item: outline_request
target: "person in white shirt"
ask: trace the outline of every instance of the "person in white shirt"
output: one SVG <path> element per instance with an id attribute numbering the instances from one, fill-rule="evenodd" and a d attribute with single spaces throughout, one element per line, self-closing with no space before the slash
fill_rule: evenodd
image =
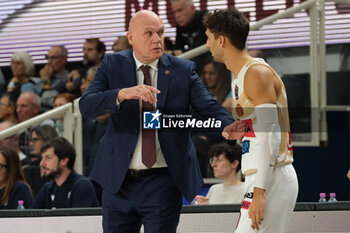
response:
<path id="1" fill-rule="evenodd" d="M 240 169 L 241 165 L 240 166 L 241 161 L 242 151 L 241 147 L 237 144 L 231 145 L 226 142 L 222 142 L 213 146 L 209 152 L 210 159 L 210 163 L 213 169 L 215 177 L 222 180 L 222 183 L 216 184 L 211 186 L 206 197 L 199 195 L 195 196 L 199 204 L 229 204 L 242 203 L 244 196 L 244 184 L 241 180 L 237 173 Z"/>

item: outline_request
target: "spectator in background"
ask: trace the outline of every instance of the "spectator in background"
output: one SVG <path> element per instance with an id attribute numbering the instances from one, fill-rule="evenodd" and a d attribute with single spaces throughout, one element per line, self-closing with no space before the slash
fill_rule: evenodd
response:
<path id="1" fill-rule="evenodd" d="M 0 100 L 0 120 L 4 121 L 8 121 L 14 123 L 12 124 L 16 124 L 18 123 L 18 119 L 16 111 L 16 98 L 12 95 L 8 93 L 5 92 L 1 97 Z"/>
<path id="2" fill-rule="evenodd" d="M 52 46 L 48 52 L 48 54 L 46 57 L 47 63 L 40 71 L 40 76 L 42 80 L 42 84 L 43 90 L 41 94 L 42 102 L 44 110 L 50 110 L 53 106 L 53 102 L 54 98 L 57 94 L 65 91 L 65 84 L 67 80 L 68 72 L 66 68 L 67 61 L 68 57 L 68 50 L 62 45 L 57 46 Z"/>
<path id="3" fill-rule="evenodd" d="M 38 192 L 43 185 L 45 181 L 41 178 L 40 169 L 39 165 L 41 160 L 41 149 L 42 145 L 51 139 L 59 136 L 53 127 L 46 125 L 41 126 L 37 126 L 31 130 L 30 144 L 32 157 L 23 167 L 24 174 L 32 190 L 34 197 Z"/>
<path id="4" fill-rule="evenodd" d="M 176 28 L 176 32 L 175 49 L 179 49 L 184 51 L 195 48 L 206 43 L 205 27 L 202 23 L 203 18 L 206 12 L 204 11 L 197 11 L 192 0 L 171 0 L 171 4 L 176 23 L 177 23 Z"/>
<path id="5" fill-rule="evenodd" d="M 91 39 L 86 39 L 86 40 L 83 46 L 83 50 L 84 56 L 83 61 L 83 65 L 84 66 L 79 69 L 71 71 L 68 76 L 68 79 L 65 86 L 66 86 L 66 92 L 69 92 L 73 94 L 77 97 L 81 96 L 80 88 L 81 84 L 81 79 L 86 76 L 87 71 L 90 67 L 94 66 L 98 67 L 101 63 L 106 50 L 104 43 L 97 38 L 89 38 Z"/>
<path id="6" fill-rule="evenodd" d="M 132 47 L 129 43 L 127 37 L 125 36 L 121 36 L 116 40 L 115 40 L 112 46 L 112 50 L 115 52 L 117 52 L 128 49 L 131 49 Z"/>
<path id="7" fill-rule="evenodd" d="M 89 69 L 87 73 L 86 77 L 84 77 L 82 78 L 82 82 L 80 87 L 82 95 L 83 94 L 84 94 L 86 90 L 87 90 L 91 83 L 93 81 L 98 68 L 97 66 L 94 66 L 90 68 Z"/>
<path id="8" fill-rule="evenodd" d="M 238 144 L 230 145 L 226 142 L 222 142 L 213 146 L 209 152 L 210 159 L 210 163 L 214 171 L 214 176 L 217 178 L 222 180 L 222 183 L 211 186 L 206 197 L 199 195 L 195 196 L 199 204 L 227 204 L 242 203 L 244 196 L 244 183 L 239 179 L 238 175 L 241 165 L 242 148 Z"/>
<path id="9" fill-rule="evenodd" d="M 17 105 L 16 110 L 18 116 L 19 122 L 23 122 L 36 116 L 40 113 L 41 100 L 39 96 L 32 92 L 25 92 L 20 95 L 17 101 Z M 28 159 L 32 158 L 31 157 L 29 142 L 30 134 L 31 129 L 29 128 L 20 133 L 20 137 L 19 146 L 21 151 L 29 157 Z M 44 121 L 39 125 L 49 125 L 53 127 L 55 123 L 51 120 L 49 119 Z"/>
<path id="10" fill-rule="evenodd" d="M 73 145 L 64 138 L 61 137 L 52 139 L 45 143 L 41 149 L 42 157 L 40 164 L 43 176 L 52 179 L 52 181 L 46 182 L 37 195 L 31 207 L 32 208 L 49 208 L 47 209 L 63 208 L 97 207 L 98 205 L 94 188 L 92 184 L 87 178 L 76 173 L 73 169 L 76 157 Z"/>
<path id="11" fill-rule="evenodd" d="M 56 96 L 54 100 L 54 108 L 56 108 L 64 105 L 68 103 L 73 103 L 75 97 L 73 94 L 69 93 L 61 93 Z M 63 120 L 64 116 L 62 113 L 62 115 L 56 116 L 55 127 L 56 130 L 58 134 L 58 136 L 62 137 L 64 133 L 64 124 Z"/>
<path id="12" fill-rule="evenodd" d="M 68 56 L 68 52 L 66 48 L 62 45 L 58 45 L 60 46 L 52 46 L 48 52 L 48 53 L 47 57 L 46 55 L 47 63 L 40 71 L 40 76 L 42 80 L 43 88 L 46 89 L 54 89 L 58 91 L 59 92 L 63 91 L 62 86 L 65 82 L 68 74 L 68 69 L 67 71 L 66 67 Z"/>
<path id="13" fill-rule="evenodd" d="M 13 94 L 17 98 L 21 93 L 28 92 L 33 92 L 39 94 L 41 90 L 41 82 L 40 78 L 31 77 L 34 73 L 34 65 L 32 60 L 30 56 L 27 52 L 17 52 L 12 55 L 11 60 L 11 69 L 13 76 L 8 84 L 7 88 L 7 92 Z"/>
<path id="14" fill-rule="evenodd" d="M 9 148 L 4 147 L 0 147 L 0 205 L 0 209 L 16 209 L 18 204 L 18 200 L 22 200 L 25 208 L 27 208 L 31 205 L 33 200 L 30 188 L 25 179 L 19 158 L 18 154 L 13 150 Z"/>
<path id="15" fill-rule="evenodd" d="M 93 66 L 99 66 L 101 63 L 105 53 L 106 49 L 104 43 L 97 38 L 89 38 L 91 39 L 86 39 L 86 40 L 83 47 L 84 57 L 83 63 L 84 65 L 87 69 Z"/>
<path id="16" fill-rule="evenodd" d="M 176 52 L 175 54 L 178 54 L 177 50 L 184 52 L 197 47 L 206 43 L 207 38 L 205 34 L 205 28 L 202 22 L 203 18 L 206 13 L 205 11 L 197 11 L 192 0 L 171 0 L 171 5 L 175 20 L 177 24 L 176 27 L 176 38 L 174 48 Z M 206 53 L 192 59 L 196 64 L 196 72 L 200 75 L 203 68 L 202 63 L 203 59 L 210 54 Z"/>
<path id="17" fill-rule="evenodd" d="M 210 56 L 204 61 L 203 65 L 204 65 L 201 77 L 201 79 L 203 83 L 211 95 L 221 104 L 224 102 L 231 89 L 231 71 L 227 70 L 224 64 L 215 62 L 211 56 Z"/>
<path id="18" fill-rule="evenodd" d="M 25 154 L 20 150 L 19 145 L 19 135 L 16 134 L 0 140 L 0 146 L 5 146 L 15 150 L 19 157 L 22 163 L 26 161 L 25 159 L 27 158 L 26 154 Z M 8 121 L 4 121 L 0 123 L 0 132 L 11 127 L 15 125 L 14 123 Z"/>
<path id="19" fill-rule="evenodd" d="M 350 168 L 347 173 L 347 176 L 350 181 Z"/>

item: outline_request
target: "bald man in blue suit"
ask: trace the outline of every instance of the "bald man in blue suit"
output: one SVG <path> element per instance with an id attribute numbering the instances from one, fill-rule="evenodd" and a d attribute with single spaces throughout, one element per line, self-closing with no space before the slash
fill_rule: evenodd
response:
<path id="1" fill-rule="evenodd" d="M 189 129 L 160 128 L 156 130 L 154 138 L 155 142 L 156 162 L 150 167 L 144 164 L 142 157 L 142 113 L 141 103 L 146 102 L 153 104 L 154 108 L 164 115 L 189 114 L 190 106 L 201 116 L 208 119 L 214 119 L 221 122 L 221 129 L 233 122 L 232 118 L 221 105 L 216 102 L 206 90 L 195 71 L 195 66 L 193 62 L 177 58 L 163 53 L 164 49 L 164 26 L 160 17 L 151 11 L 143 10 L 136 13 L 131 20 L 127 37 L 133 49 L 116 53 L 106 54 L 97 72 L 94 80 L 79 102 L 82 115 L 93 117 L 110 112 L 107 130 L 100 142 L 94 166 L 90 175 L 103 187 L 102 203 L 103 207 L 103 228 L 105 233 L 138 233 L 142 224 L 146 233 L 153 233 L 160 232 L 169 233 L 176 232 L 182 204 L 182 195 L 188 200 L 192 200 L 203 185 L 203 181 L 196 156 L 196 152 L 191 140 Z M 146 76 L 141 70 L 144 64 L 150 67 L 151 85 L 142 84 Z"/>

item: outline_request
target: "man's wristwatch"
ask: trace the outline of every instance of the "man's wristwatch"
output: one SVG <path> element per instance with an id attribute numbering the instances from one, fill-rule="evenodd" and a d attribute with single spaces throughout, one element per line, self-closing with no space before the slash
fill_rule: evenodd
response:
<path id="1" fill-rule="evenodd" d="M 43 80 L 42 83 L 44 85 L 50 85 L 51 84 L 51 80 Z"/>
<path id="2" fill-rule="evenodd" d="M 11 81 L 9 82 L 7 87 L 10 88 L 16 88 L 17 87 L 17 83 Z"/>

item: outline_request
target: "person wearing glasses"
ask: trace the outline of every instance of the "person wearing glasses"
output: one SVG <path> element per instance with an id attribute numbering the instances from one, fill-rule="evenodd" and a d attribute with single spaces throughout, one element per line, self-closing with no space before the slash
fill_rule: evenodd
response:
<path id="1" fill-rule="evenodd" d="M 67 49 L 62 45 L 58 46 L 52 46 L 48 52 L 47 56 L 46 54 L 47 63 L 40 71 L 40 76 L 42 80 L 44 89 L 54 89 L 58 91 L 61 86 L 61 84 L 65 82 L 68 74 L 68 70 L 66 68 L 68 53 Z"/>
<path id="2" fill-rule="evenodd" d="M 0 147 L 0 209 L 16 209 L 18 204 L 18 200 L 22 200 L 25 208 L 29 208 L 33 200 L 30 187 L 27 183 L 25 179 L 19 158 L 18 154 L 12 149 L 5 147 Z"/>
<path id="3" fill-rule="evenodd" d="M 33 62 L 29 53 L 25 52 L 17 52 L 12 55 L 11 60 L 11 69 L 13 76 L 8 84 L 7 88 L 7 92 L 12 94 L 17 98 L 21 93 L 28 92 L 33 92 L 39 94 L 41 90 L 41 82 L 40 78 L 32 77 L 34 73 L 35 68 Z"/>
<path id="4" fill-rule="evenodd" d="M 66 92 L 65 85 L 68 75 L 68 71 L 66 68 L 68 53 L 67 49 L 62 45 L 58 46 L 52 46 L 46 55 L 47 63 L 40 71 L 40 76 L 42 81 L 42 85 L 43 91 L 41 94 L 42 103 L 45 110 L 49 110 L 53 107 L 54 97 L 59 93 Z"/>
<path id="5" fill-rule="evenodd" d="M 215 177 L 222 180 L 222 183 L 216 184 L 211 186 L 206 197 L 199 195 L 196 196 L 196 200 L 197 200 L 199 204 L 228 204 L 241 203 L 243 200 L 244 188 L 244 184 L 238 175 L 238 173 L 241 167 L 241 161 L 242 151 L 241 147 L 237 144 L 231 145 L 226 142 L 222 142 L 214 145 L 209 152 L 210 159 L 210 163 L 213 169 Z"/>
<path id="6" fill-rule="evenodd" d="M 41 148 L 44 144 L 46 142 L 53 138 L 58 137 L 58 135 L 54 127 L 47 125 L 40 125 L 33 128 L 31 132 L 31 136 L 29 140 L 29 144 L 31 149 L 31 154 L 32 156 L 28 158 L 23 167 L 24 174 L 31 188 L 32 188 L 33 196 L 35 196 L 43 185 L 44 185 L 44 181 L 41 177 L 40 166 L 39 166 L 41 159 Z"/>

